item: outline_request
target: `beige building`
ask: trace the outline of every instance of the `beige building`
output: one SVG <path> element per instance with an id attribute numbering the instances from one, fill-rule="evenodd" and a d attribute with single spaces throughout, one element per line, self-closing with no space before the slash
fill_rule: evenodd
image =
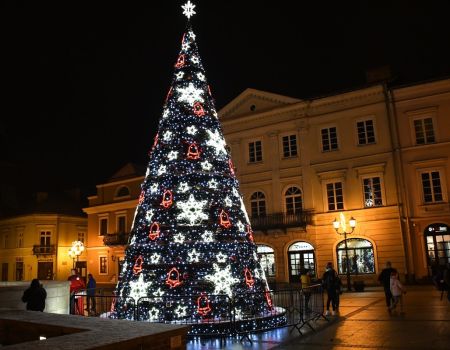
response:
<path id="1" fill-rule="evenodd" d="M 87 225 L 87 220 L 83 215 L 80 210 L 73 206 L 73 202 L 60 197 L 55 198 L 45 193 L 38 193 L 36 206 L 20 215 L 13 215 L 0 219 L 0 253 L 1 275 L 2 281 L 29 281 L 35 278 L 42 280 L 66 280 L 70 274 L 70 270 L 75 262 L 69 257 L 68 252 L 73 241 L 80 240 L 86 243 Z M 83 255 L 79 258 L 83 260 Z"/>

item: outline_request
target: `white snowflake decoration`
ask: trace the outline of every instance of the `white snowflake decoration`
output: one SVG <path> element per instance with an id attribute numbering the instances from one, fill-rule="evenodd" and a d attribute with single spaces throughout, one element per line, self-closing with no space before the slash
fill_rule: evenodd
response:
<path id="1" fill-rule="evenodd" d="M 226 146 L 226 143 L 224 139 L 220 133 L 216 129 L 213 133 L 209 130 L 207 130 L 208 135 L 209 133 L 209 138 L 207 142 L 206 143 L 207 145 L 213 147 L 217 156 L 221 154 L 226 155 L 227 153 L 225 146 Z"/>
<path id="2" fill-rule="evenodd" d="M 191 58 L 192 63 L 197 64 L 199 63 L 199 60 L 198 56 L 194 56 L 194 54 Z"/>
<path id="3" fill-rule="evenodd" d="M 190 126 L 186 128 L 188 134 L 195 135 L 197 133 L 198 129 L 193 125 Z"/>
<path id="4" fill-rule="evenodd" d="M 184 72 L 180 71 L 177 73 L 176 74 L 176 79 L 179 80 L 183 78 L 184 74 Z"/>
<path id="5" fill-rule="evenodd" d="M 195 200 L 195 198 L 192 193 L 187 201 L 179 201 L 176 206 L 181 209 L 182 212 L 177 216 L 177 220 L 187 222 L 189 226 L 199 225 L 204 220 L 208 220 L 208 214 L 204 212 L 207 200 L 199 201 Z"/>
<path id="6" fill-rule="evenodd" d="M 207 243 L 213 242 L 215 239 L 214 240 L 214 235 L 212 231 L 205 231 L 202 236 L 204 242 Z"/>
<path id="7" fill-rule="evenodd" d="M 201 72 L 197 73 L 197 76 L 199 80 L 204 81 L 205 81 L 205 75 Z"/>
<path id="8" fill-rule="evenodd" d="M 122 273 L 125 273 L 127 271 L 127 267 L 128 265 L 126 261 L 125 261 L 122 266 Z"/>
<path id="9" fill-rule="evenodd" d="M 231 207 L 233 203 L 232 202 L 232 201 L 229 197 L 228 195 L 224 200 L 224 202 L 227 207 Z"/>
<path id="10" fill-rule="evenodd" d="M 196 13 L 194 10 L 194 8 L 197 6 L 188 1 L 187 2 L 187 3 L 181 6 L 183 10 L 183 14 L 189 19 Z"/>
<path id="11" fill-rule="evenodd" d="M 215 179 L 211 179 L 208 183 L 208 186 L 212 189 L 217 189 L 218 185 L 218 183 Z"/>
<path id="12" fill-rule="evenodd" d="M 162 300 L 163 299 L 158 297 L 162 297 L 164 295 L 164 291 L 161 290 L 161 288 L 157 288 L 159 289 L 151 294 L 159 298 L 154 298 L 152 299 L 156 302 L 161 302 Z"/>
<path id="13" fill-rule="evenodd" d="M 178 318 L 184 317 L 187 316 L 187 306 L 178 305 L 175 309 L 174 312 Z"/>
<path id="14" fill-rule="evenodd" d="M 227 259 L 227 255 L 223 254 L 224 253 L 220 252 L 216 255 L 217 262 L 220 263 L 225 263 Z"/>
<path id="15" fill-rule="evenodd" d="M 193 40 L 195 40 L 196 36 L 194 32 L 193 31 L 189 31 L 188 33 L 190 38 Z"/>
<path id="16" fill-rule="evenodd" d="M 150 191 L 152 195 L 153 194 L 156 193 L 158 189 L 158 185 L 157 183 L 153 183 L 150 187 Z"/>
<path id="17" fill-rule="evenodd" d="M 203 170 L 208 171 L 212 169 L 212 164 L 210 163 L 207 160 L 203 162 L 201 164 Z"/>
<path id="18" fill-rule="evenodd" d="M 173 236 L 174 242 L 176 243 L 180 243 L 180 244 L 184 243 L 185 239 L 185 236 L 181 233 L 177 233 L 177 234 Z"/>
<path id="19" fill-rule="evenodd" d="M 146 297 L 148 293 L 147 292 L 148 288 L 150 288 L 151 284 L 151 282 L 144 282 L 144 275 L 141 273 L 137 281 L 130 281 L 130 289 L 129 296 L 137 303 L 140 298 L 142 297 Z"/>
<path id="20" fill-rule="evenodd" d="M 203 90 L 201 89 L 197 89 L 192 82 L 187 87 L 183 88 L 182 87 L 176 88 L 177 92 L 179 93 L 178 102 L 185 102 L 189 104 L 191 106 L 193 106 L 195 102 L 204 102 L 204 100 L 202 96 L 203 92 Z"/>
<path id="21" fill-rule="evenodd" d="M 173 133 L 171 131 L 167 130 L 163 135 L 163 140 L 167 142 L 171 140 Z"/>
<path id="22" fill-rule="evenodd" d="M 178 188 L 179 191 L 183 193 L 184 193 L 190 190 L 192 188 L 186 183 L 188 182 L 181 182 Z"/>
<path id="23" fill-rule="evenodd" d="M 156 264 L 159 263 L 159 262 L 161 258 L 160 254 L 159 254 L 155 252 L 156 253 L 153 253 L 150 257 L 150 261 L 152 264 Z"/>
<path id="24" fill-rule="evenodd" d="M 232 294 L 232 286 L 240 281 L 238 279 L 232 276 L 231 267 L 229 264 L 226 268 L 220 268 L 215 262 L 213 265 L 214 273 L 210 275 L 205 275 L 205 279 L 210 281 L 214 283 L 214 290 L 213 294 L 226 294 L 230 297 Z"/>
<path id="25" fill-rule="evenodd" d="M 154 307 L 149 310 L 149 319 L 150 321 L 154 321 L 159 320 L 159 316 L 160 310 Z"/>
<path id="26" fill-rule="evenodd" d="M 154 209 L 149 209 L 146 213 L 146 220 L 149 222 L 151 222 L 153 218 L 154 213 Z"/>
<path id="27" fill-rule="evenodd" d="M 160 165 L 159 169 L 158 167 L 157 175 L 161 175 L 166 173 L 167 169 L 168 168 L 164 165 Z"/>
<path id="28" fill-rule="evenodd" d="M 163 118 L 167 118 L 168 117 L 170 112 L 169 113 L 169 109 L 165 109 L 163 113 Z"/>
<path id="29" fill-rule="evenodd" d="M 190 43 L 187 41 L 183 41 L 182 46 L 182 50 L 186 51 L 189 50 L 190 46 Z"/>
<path id="30" fill-rule="evenodd" d="M 233 195 L 237 198 L 241 198 L 240 197 L 239 193 L 235 187 L 233 187 L 232 191 Z"/>
<path id="31" fill-rule="evenodd" d="M 244 224 L 239 220 L 236 225 L 237 226 L 239 231 L 243 232 L 245 228 Z"/>
<path id="32" fill-rule="evenodd" d="M 170 151 L 168 155 L 168 159 L 171 161 L 175 159 L 177 159 L 178 155 L 178 151 L 172 151 L 174 150 Z"/>
<path id="33" fill-rule="evenodd" d="M 197 249 L 193 248 L 188 254 L 188 262 L 192 263 L 193 262 L 199 262 L 200 257 L 200 253 L 195 250 Z"/>
<path id="34" fill-rule="evenodd" d="M 243 313 L 241 309 L 234 308 L 236 309 L 234 309 L 235 315 L 235 319 L 237 320 L 241 320 L 243 317 Z"/>

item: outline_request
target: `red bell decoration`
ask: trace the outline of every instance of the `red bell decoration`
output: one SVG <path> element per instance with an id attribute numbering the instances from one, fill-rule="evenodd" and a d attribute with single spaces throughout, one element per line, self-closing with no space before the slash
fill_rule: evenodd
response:
<path id="1" fill-rule="evenodd" d="M 267 304 L 270 310 L 271 308 L 272 310 L 273 304 L 271 297 L 270 291 L 266 288 L 265 287 L 265 291 L 264 293 Z"/>
<path id="2" fill-rule="evenodd" d="M 179 56 L 175 65 L 176 68 L 182 68 L 185 64 L 185 56 L 186 55 L 183 54 L 179 55 Z"/>
<path id="3" fill-rule="evenodd" d="M 133 268 L 133 273 L 136 275 L 142 272 L 142 266 L 144 261 L 142 255 L 140 255 L 136 260 L 134 265 Z"/>
<path id="4" fill-rule="evenodd" d="M 169 208 L 173 203 L 173 195 L 171 191 L 169 190 L 165 190 L 163 194 L 161 205 L 165 208 Z"/>
<path id="5" fill-rule="evenodd" d="M 247 224 L 246 227 L 246 232 L 248 239 L 252 242 L 254 242 L 253 232 L 250 225 Z"/>
<path id="6" fill-rule="evenodd" d="M 145 196 L 145 192 L 142 190 L 140 194 L 138 203 L 139 205 L 143 203 Z"/>
<path id="7" fill-rule="evenodd" d="M 153 222 L 150 228 L 149 232 L 149 236 L 148 236 L 150 240 L 154 240 L 160 236 L 160 226 L 157 222 Z"/>
<path id="8" fill-rule="evenodd" d="M 193 107 L 194 113 L 196 116 L 200 117 L 205 115 L 205 112 L 201 103 L 199 102 L 195 102 Z"/>
<path id="9" fill-rule="evenodd" d="M 231 227 L 231 223 L 229 219 L 229 215 L 222 209 L 219 215 L 219 223 L 222 227 L 227 228 Z"/>
<path id="10" fill-rule="evenodd" d="M 170 288 L 174 288 L 182 284 L 182 281 L 180 281 L 180 274 L 178 270 L 174 267 L 168 272 L 166 282 L 166 284 L 170 286 Z"/>
<path id="11" fill-rule="evenodd" d="M 253 287 L 253 286 L 255 282 L 251 273 L 249 269 L 247 268 L 245 268 L 244 272 L 245 278 L 245 282 L 249 288 Z"/>
<path id="12" fill-rule="evenodd" d="M 197 310 L 200 315 L 205 316 L 212 311 L 211 310 L 211 309 L 209 301 L 206 293 L 202 292 L 200 296 L 198 297 L 197 302 Z"/>
<path id="13" fill-rule="evenodd" d="M 188 148 L 187 157 L 189 159 L 193 159 L 193 160 L 201 158 L 200 157 L 200 152 L 199 148 L 195 142 L 193 143 L 191 143 Z"/>
<path id="14" fill-rule="evenodd" d="M 233 175 L 234 177 L 235 173 L 234 166 L 232 161 L 230 158 L 228 162 L 231 175 Z"/>

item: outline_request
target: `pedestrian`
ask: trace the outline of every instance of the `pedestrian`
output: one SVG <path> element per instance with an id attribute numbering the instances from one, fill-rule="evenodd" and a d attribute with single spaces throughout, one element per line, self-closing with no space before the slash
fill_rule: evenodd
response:
<path id="1" fill-rule="evenodd" d="M 390 288 L 392 296 L 392 302 L 390 308 L 391 311 L 395 309 L 398 303 L 400 302 L 401 310 L 403 313 L 403 309 L 402 294 L 406 294 L 406 291 L 399 279 L 398 272 L 394 270 L 391 274 L 390 281 Z"/>
<path id="2" fill-rule="evenodd" d="M 392 301 L 392 295 L 390 287 L 390 280 L 392 272 L 396 271 L 396 269 L 391 267 L 391 262 L 387 260 L 386 265 L 386 266 L 379 275 L 378 280 L 383 286 L 385 295 L 386 303 L 386 307 L 389 309 L 391 305 Z"/>
<path id="3" fill-rule="evenodd" d="M 91 312 L 95 314 L 96 310 L 96 299 L 95 295 L 96 291 L 96 281 L 91 273 L 88 274 L 87 293 L 87 309 L 88 313 Z"/>
<path id="4" fill-rule="evenodd" d="M 47 295 L 46 291 L 40 283 L 38 279 L 33 279 L 31 282 L 30 287 L 23 292 L 22 301 L 27 303 L 26 305 L 26 309 L 32 311 L 38 311 L 42 312 L 45 308 L 45 300 Z"/>
<path id="5" fill-rule="evenodd" d="M 71 275 L 68 277 L 68 281 L 70 281 L 70 313 L 73 314 L 79 314 L 79 315 L 83 314 L 83 301 L 82 296 L 78 294 L 81 290 L 85 288 L 85 284 L 82 278 L 77 273 L 76 269 L 71 269 Z"/>
<path id="6" fill-rule="evenodd" d="M 322 284 L 327 293 L 327 297 L 326 310 L 325 315 L 330 315 L 330 303 L 332 307 L 332 314 L 335 315 L 338 311 L 336 307 L 336 280 L 338 276 L 336 271 L 333 268 L 332 262 L 328 262 L 326 266 L 326 270 L 322 278 Z"/>

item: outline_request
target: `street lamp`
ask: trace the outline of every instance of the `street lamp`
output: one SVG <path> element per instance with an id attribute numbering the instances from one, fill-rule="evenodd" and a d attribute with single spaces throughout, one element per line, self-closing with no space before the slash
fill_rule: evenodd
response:
<path id="1" fill-rule="evenodd" d="M 347 235 L 352 233 L 354 230 L 356 226 L 356 221 L 352 216 L 350 219 L 348 223 L 349 223 L 351 230 L 352 231 L 347 232 L 347 227 L 345 217 L 343 213 L 340 213 L 340 220 L 339 222 L 336 218 L 333 222 L 333 226 L 337 233 L 341 235 L 344 235 L 344 240 L 346 260 L 346 266 L 347 286 L 347 290 L 351 292 L 350 271 L 350 267 L 348 253 L 347 239 Z"/>
<path id="2" fill-rule="evenodd" d="M 73 242 L 72 243 L 72 247 L 70 248 L 68 253 L 69 257 L 73 259 L 73 268 L 75 268 L 75 258 L 78 263 L 79 257 L 81 255 L 85 248 L 83 242 L 79 241 L 75 241 Z"/>

